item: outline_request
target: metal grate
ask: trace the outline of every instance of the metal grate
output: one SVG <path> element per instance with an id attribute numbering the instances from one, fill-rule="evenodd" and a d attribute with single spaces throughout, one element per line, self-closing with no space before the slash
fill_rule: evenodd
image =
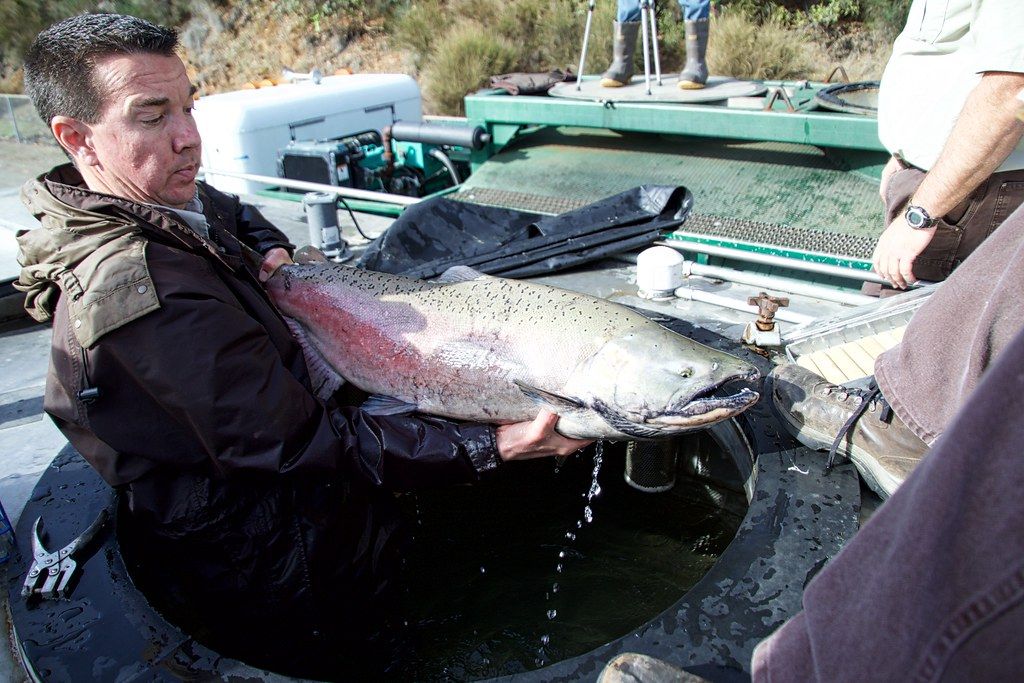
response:
<path id="1" fill-rule="evenodd" d="M 691 215 L 681 229 L 693 233 L 729 240 L 734 240 L 853 258 L 870 259 L 874 246 L 874 239 L 870 237 L 807 229 L 771 223 L 722 217 L 695 213 Z M 469 203 L 514 209 L 536 213 L 555 215 L 584 206 L 590 202 L 578 199 L 559 198 L 521 192 L 478 187 L 448 195 L 451 199 Z"/>
<path id="2" fill-rule="evenodd" d="M 792 227 L 784 225 L 698 214 L 692 214 L 681 229 L 689 232 L 711 236 L 827 254 L 865 259 L 870 259 L 874 250 L 875 239 L 871 237 Z"/>
<path id="3" fill-rule="evenodd" d="M 483 187 L 478 187 L 448 195 L 450 199 L 469 203 L 515 209 L 528 212 L 552 215 L 556 215 L 582 207 L 592 202 L 586 200 L 555 197 Z"/>

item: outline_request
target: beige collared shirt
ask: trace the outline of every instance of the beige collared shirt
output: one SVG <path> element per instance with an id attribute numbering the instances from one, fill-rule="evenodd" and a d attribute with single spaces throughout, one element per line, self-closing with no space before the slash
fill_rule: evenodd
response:
<path id="1" fill-rule="evenodd" d="M 934 165 L 969 94 L 986 71 L 1024 72 L 1024 0 L 913 0 L 906 26 L 897 39 L 881 83 L 878 118 L 880 139 L 889 151 L 903 157 L 907 162 L 926 170 Z M 997 170 L 1024 169 L 1024 144 L 1023 140 Z"/>

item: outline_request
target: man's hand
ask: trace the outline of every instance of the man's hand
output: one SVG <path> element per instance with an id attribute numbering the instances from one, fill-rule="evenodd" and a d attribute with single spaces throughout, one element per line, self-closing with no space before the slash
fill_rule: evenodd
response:
<path id="1" fill-rule="evenodd" d="M 910 227 L 903 216 L 899 215 L 886 229 L 879 238 L 872 257 L 874 270 L 898 288 L 903 289 L 917 281 L 912 268 L 914 260 L 921 254 L 933 238 L 936 228 L 916 229 Z"/>
<path id="2" fill-rule="evenodd" d="M 291 256 L 286 249 L 280 247 L 276 247 L 269 250 L 264 254 L 264 258 L 259 275 L 260 282 L 266 282 L 276 270 L 279 266 L 293 263 Z"/>
<path id="3" fill-rule="evenodd" d="M 521 460 L 549 456 L 567 456 L 593 443 L 593 441 L 571 439 L 558 434 L 554 428 L 560 416 L 542 409 L 540 414 L 532 421 L 499 426 L 497 430 L 496 439 L 499 454 L 503 461 Z"/>
<path id="4" fill-rule="evenodd" d="M 945 216 L 967 198 L 983 182 L 996 171 L 1022 138 L 1024 123 L 1017 119 L 1019 103 L 1015 96 L 1024 88 L 1024 73 L 985 72 L 969 96 L 938 158 L 910 199 L 912 204 L 923 207 L 933 217 Z M 915 281 L 911 265 L 932 240 L 935 229 L 916 230 L 907 225 L 901 214 L 888 226 L 880 238 L 873 255 L 874 270 L 901 289 Z M 883 196 L 897 165 L 893 157 L 885 167 L 879 191 Z"/>

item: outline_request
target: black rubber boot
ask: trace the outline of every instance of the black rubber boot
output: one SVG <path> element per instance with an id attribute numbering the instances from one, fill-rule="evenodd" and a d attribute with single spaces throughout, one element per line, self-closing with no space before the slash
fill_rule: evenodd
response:
<path id="1" fill-rule="evenodd" d="M 709 22 L 707 18 L 698 20 L 685 22 L 685 39 L 687 60 L 683 70 L 680 74 L 678 85 L 679 89 L 700 89 L 704 87 L 708 78 L 708 71 L 706 63 L 706 52 L 708 41 Z"/>
<path id="2" fill-rule="evenodd" d="M 600 84 L 604 87 L 621 87 L 628 84 L 633 74 L 633 58 L 635 50 L 640 22 L 614 22 L 613 61 L 603 76 Z"/>

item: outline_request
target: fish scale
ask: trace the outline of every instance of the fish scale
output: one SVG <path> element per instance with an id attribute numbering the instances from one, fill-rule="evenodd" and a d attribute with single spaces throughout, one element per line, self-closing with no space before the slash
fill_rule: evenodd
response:
<path id="1" fill-rule="evenodd" d="M 482 275 L 464 267 L 453 268 L 435 283 L 328 263 L 282 266 L 266 285 L 271 296 L 301 340 L 312 374 L 335 374 L 377 397 L 367 409 L 372 412 L 418 411 L 459 419 L 503 423 L 532 419 L 542 406 L 559 414 L 558 431 L 578 438 L 657 438 L 704 427 L 737 414 L 757 400 L 758 394 L 748 388 L 723 396 L 709 395 L 730 379 L 756 380 L 757 372 L 750 364 L 679 335 L 616 303 L 545 285 Z M 315 382 L 329 392 L 339 384 L 337 376 Z"/>

